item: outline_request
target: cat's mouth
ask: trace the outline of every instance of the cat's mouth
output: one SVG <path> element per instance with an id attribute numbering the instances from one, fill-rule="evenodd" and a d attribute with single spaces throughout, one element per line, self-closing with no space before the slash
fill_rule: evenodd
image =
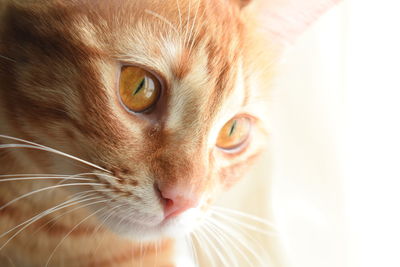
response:
<path id="1" fill-rule="evenodd" d="M 120 185 L 113 180 L 106 180 L 107 176 L 103 175 L 96 175 L 101 182 L 107 185 L 106 192 L 100 188 L 96 188 L 101 196 L 105 198 L 106 206 L 94 208 L 105 208 L 105 213 L 101 213 L 97 216 L 104 225 L 114 232 L 122 236 L 138 240 L 151 240 L 180 235 L 185 234 L 193 230 L 203 219 L 206 212 L 202 206 L 207 206 L 205 201 L 205 196 L 200 194 L 193 198 L 193 193 L 185 188 L 179 188 L 173 187 L 167 188 L 159 185 L 153 181 L 146 183 L 143 182 L 140 186 L 130 187 L 126 185 Z"/>
<path id="2" fill-rule="evenodd" d="M 203 221 L 204 213 L 198 208 L 192 208 L 176 216 L 170 216 L 162 214 L 154 215 L 137 212 L 133 212 L 130 216 L 126 214 L 114 214 L 110 215 L 105 218 L 100 218 L 107 227 L 114 232 L 122 236 L 138 240 L 156 240 L 162 238 L 174 237 L 181 236 L 190 232 L 198 226 Z"/>

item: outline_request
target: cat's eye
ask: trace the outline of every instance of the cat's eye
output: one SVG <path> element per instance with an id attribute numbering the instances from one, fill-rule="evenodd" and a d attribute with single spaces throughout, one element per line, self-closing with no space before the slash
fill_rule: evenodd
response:
<path id="1" fill-rule="evenodd" d="M 124 66 L 121 70 L 119 86 L 119 92 L 120 98 L 122 102 L 128 110 L 139 113 L 148 111 L 156 104 L 160 96 L 161 92 L 161 85 L 158 79 L 154 75 L 147 71 L 142 68 L 134 66 Z"/>
<path id="2" fill-rule="evenodd" d="M 225 150 L 232 150 L 238 148 L 243 144 L 244 144 L 248 137 L 251 129 L 251 121 L 248 117 L 244 116 L 237 116 L 226 123 L 220 131 L 217 140 L 217 146 Z"/>

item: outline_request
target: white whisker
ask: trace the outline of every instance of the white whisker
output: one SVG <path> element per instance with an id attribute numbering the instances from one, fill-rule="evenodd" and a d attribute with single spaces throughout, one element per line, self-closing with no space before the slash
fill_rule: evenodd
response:
<path id="1" fill-rule="evenodd" d="M 206 224 L 209 228 L 210 231 L 213 232 L 215 237 L 220 237 L 218 238 L 222 241 L 219 243 L 224 244 L 229 244 L 236 250 L 241 253 L 241 252 L 236 245 L 227 234 L 226 234 L 215 226 L 212 222 L 213 221 L 207 221 Z M 230 251 L 232 254 L 230 258 L 232 258 L 232 261 L 234 261 L 234 266 L 240 267 L 239 266 L 238 262 L 232 251 Z M 226 242 L 221 242 L 225 240 Z M 251 264 L 248 266 L 252 266 Z"/>
<path id="2" fill-rule="evenodd" d="M 218 231 L 217 232 L 215 228 L 209 221 L 203 226 L 208 229 L 210 233 L 212 233 L 214 238 L 220 245 L 221 251 L 222 251 L 228 260 L 229 258 L 231 263 L 232 262 L 233 263 L 228 265 L 230 266 L 234 266 L 239 267 L 239 264 L 236 257 L 231 249 L 230 250 L 228 245 L 230 241 L 230 239 L 223 235 Z"/>
<path id="3" fill-rule="evenodd" d="M 93 172 L 89 173 L 82 173 L 71 175 L 66 177 L 61 181 L 57 184 L 61 184 L 65 182 L 65 181 L 72 180 L 70 179 L 76 177 L 81 176 L 79 177 L 86 175 L 95 175 L 95 177 L 98 177 L 96 173 L 92 173 Z M 91 181 L 95 181 L 98 179 L 93 178 L 85 177 L 82 178 L 90 179 Z"/>
<path id="4" fill-rule="evenodd" d="M 191 41 L 191 43 L 189 47 L 189 55 L 192 51 L 192 49 L 194 45 L 195 39 L 196 34 L 195 34 L 194 30 L 194 26 L 195 26 L 198 13 L 200 5 L 200 1 L 198 1 L 198 2 L 195 14 L 190 31 L 189 39 L 193 39 Z"/>
<path id="5" fill-rule="evenodd" d="M 209 260 L 211 261 L 211 267 L 212 267 L 216 266 L 214 258 L 211 254 L 210 251 L 210 249 L 208 241 L 203 238 L 202 237 L 202 236 L 198 234 L 200 233 L 194 232 L 192 233 L 198 244 L 199 245 L 201 245 L 201 247 Z M 202 230 L 197 230 L 200 231 Z"/>
<path id="6" fill-rule="evenodd" d="M 145 11 L 146 13 L 155 17 L 161 20 L 162 21 L 172 29 L 177 35 L 178 37 L 179 35 L 177 28 L 167 19 L 163 16 L 151 10 L 147 9 L 145 9 Z"/>
<path id="7" fill-rule="evenodd" d="M 109 192 L 113 190 L 109 189 L 100 189 L 102 190 L 96 189 L 92 189 L 94 190 L 89 190 L 78 192 L 74 194 L 69 196 L 70 199 L 77 197 L 87 196 L 89 194 L 93 192 L 94 193 L 96 193 L 100 191 L 101 192 Z"/>
<path id="8" fill-rule="evenodd" d="M 255 252 L 255 248 L 256 249 L 264 254 L 261 254 L 267 257 L 266 258 L 270 262 L 271 258 L 268 252 L 265 248 L 260 242 L 260 239 L 256 239 L 256 236 L 252 235 L 248 232 L 245 231 L 245 229 L 237 228 L 239 227 L 234 227 L 224 224 L 221 222 L 216 221 L 215 223 L 219 224 L 219 228 L 224 228 L 228 229 L 226 231 L 232 234 L 243 246 L 244 247 L 248 250 L 261 265 L 265 262 L 265 258 L 264 257 L 264 261 L 260 256 L 262 255 Z M 254 249 L 249 249 L 252 247 L 247 244 L 250 244 L 249 241 L 254 245 L 256 246 L 256 248 L 253 246 Z"/>
<path id="9" fill-rule="evenodd" d="M 143 248 L 143 241 L 140 241 L 140 267 L 143 267 L 143 255 L 144 257 Z"/>
<path id="10" fill-rule="evenodd" d="M 57 245 L 52 252 L 49 257 L 46 263 L 45 267 L 47 267 L 49 264 L 55 252 L 65 239 L 80 225 L 84 222 L 106 208 L 108 207 L 104 207 L 94 212 L 82 220 L 71 229 Z M 107 202 L 110 200 L 105 200 L 102 202 Z"/>
<path id="11" fill-rule="evenodd" d="M 47 228 L 50 228 L 54 226 L 58 219 L 66 215 L 67 214 L 72 212 L 86 207 L 87 206 L 83 205 L 71 209 L 60 214 L 48 221 L 44 224 L 39 227 L 35 232 L 36 233 L 41 229 L 45 227 L 50 224 L 52 224 Z M 69 207 L 78 204 L 80 204 L 87 201 L 92 200 L 98 199 L 102 199 L 104 197 L 98 196 L 94 197 L 90 197 L 96 194 L 94 193 L 87 195 L 84 196 L 85 199 L 82 200 L 77 202 L 75 201 L 71 204 L 67 206 L 62 207 L 64 208 Z"/>
<path id="12" fill-rule="evenodd" d="M 256 232 L 271 236 L 277 235 L 277 233 L 275 232 L 266 230 L 249 224 L 241 221 L 225 214 L 220 213 L 213 211 L 213 214 L 222 218 L 228 221 L 228 222 L 235 223 L 235 224 Z"/>
<path id="13" fill-rule="evenodd" d="M 158 249 L 159 241 L 156 241 L 155 244 L 155 259 L 153 267 L 156 267 L 157 266 L 158 254 Z"/>
<path id="14" fill-rule="evenodd" d="M 93 239 L 95 235 L 99 232 L 100 228 L 103 226 L 100 222 L 98 225 L 93 231 L 88 239 Z M 105 210 L 102 214 L 98 215 L 99 218 L 102 218 L 105 214 L 110 213 L 112 213 L 109 211 L 111 211 L 115 208 L 113 208 L 109 210 Z M 108 217 L 111 215 L 105 215 Z"/>
<path id="15" fill-rule="evenodd" d="M 103 220 L 103 224 L 99 224 L 98 228 L 99 230 L 101 226 L 105 224 L 110 217 L 116 212 L 116 210 L 122 206 L 127 205 L 125 202 L 124 204 L 118 205 L 114 207 L 108 211 L 109 213 L 109 214 L 105 219 L 101 219 Z M 92 253 L 96 254 L 96 253 L 99 248 L 101 244 L 104 240 L 105 236 L 103 234 L 103 236 L 94 250 L 94 252 Z"/>
<path id="16" fill-rule="evenodd" d="M 41 150 L 57 154 L 72 159 L 90 166 L 108 173 L 112 173 L 111 172 L 97 165 L 87 161 L 79 158 L 60 151 L 43 145 L 37 144 L 37 143 L 18 138 L 0 134 L 0 138 L 3 138 L 20 142 L 32 145 L 34 147 L 26 147 L 29 148 L 37 148 L 37 149 L 41 148 Z M 0 149 L 3 146 L 8 147 L 4 145 L 0 145 Z M 12 145 L 10 144 L 5 144 L 8 145 Z"/>
<path id="17" fill-rule="evenodd" d="M 189 39 L 188 40 L 189 36 L 189 27 L 190 21 L 191 5 L 191 0 L 187 1 L 189 2 L 188 4 L 187 19 L 186 26 L 184 36 L 184 45 L 187 46 Z"/>
<path id="18" fill-rule="evenodd" d="M 85 199 L 78 202 L 72 201 L 70 200 L 62 203 L 54 207 L 42 212 L 31 218 L 18 225 L 7 231 L 1 234 L 0 237 L 1 238 L 15 230 L 20 227 L 24 226 L 20 229 L 14 234 L 0 247 L 0 251 L 16 236 L 20 233 L 25 229 L 35 222 L 47 215 L 64 208 L 81 203 L 88 200 L 86 200 Z M 84 206 L 86 206 L 92 205 L 98 202 L 93 202 L 95 203 L 90 203 Z M 76 203 L 71 203 L 71 202 L 75 202 Z"/>
<path id="19" fill-rule="evenodd" d="M 0 235 L 0 239 L 1 238 L 5 236 L 15 230 L 24 225 L 29 223 L 34 221 L 34 220 L 38 218 L 39 219 L 54 211 L 57 211 L 57 207 L 58 208 L 61 206 L 66 205 L 74 201 L 78 200 L 80 199 L 70 199 L 72 200 L 68 200 L 54 207 L 48 209 L 38 214 L 23 222 L 4 232 Z M 10 241 L 6 242 L 7 243 Z"/>
<path id="20" fill-rule="evenodd" d="M 71 175 L 50 174 L 3 174 L 5 175 L 0 175 L 0 179 L 3 178 L 21 177 L 38 177 L 42 176 L 57 177 L 67 177 Z"/>
<path id="21" fill-rule="evenodd" d="M 117 180 L 121 180 L 121 178 L 116 177 L 112 175 L 101 173 L 97 173 L 93 172 L 95 173 L 91 173 L 89 174 L 93 174 L 97 176 L 104 177 L 102 176 L 110 178 Z"/>
<path id="22" fill-rule="evenodd" d="M 181 29 L 182 25 L 182 16 L 180 7 L 179 2 L 179 0 L 176 0 L 176 2 L 179 18 L 179 28 L 181 31 L 182 27 Z"/>
<path id="23" fill-rule="evenodd" d="M 70 184 L 64 184 L 52 186 L 47 187 L 36 190 L 22 195 L 12 200 L 0 207 L 0 211 L 1 210 L 10 205 L 18 201 L 19 200 L 37 193 L 52 189 L 61 188 L 59 187 L 75 186 L 79 186 L 88 185 L 92 186 L 96 185 L 98 186 L 102 186 L 102 184 L 98 183 L 74 183 Z"/>
<path id="24" fill-rule="evenodd" d="M 219 245 L 219 247 L 223 248 L 223 244 L 220 243 L 218 239 L 215 238 L 212 234 L 212 233 L 210 234 L 210 231 L 206 226 L 205 224 L 204 227 L 201 229 L 206 232 L 207 232 L 206 234 L 201 231 L 197 232 L 200 234 L 204 237 L 205 241 L 206 239 L 210 245 L 217 255 L 220 261 L 221 263 L 222 261 L 223 266 L 231 266 L 226 261 L 224 257 L 220 252 L 220 251 L 211 241 L 208 237 L 208 236 L 207 233 L 213 236 L 215 241 L 217 241 Z"/>
<path id="25" fill-rule="evenodd" d="M 60 218 L 66 215 L 67 214 L 79 209 L 86 207 L 84 206 L 78 206 L 63 213 L 53 218 L 49 221 L 41 226 L 37 231 L 49 224 L 53 222 L 53 224 Z M 103 190 L 89 190 L 82 192 L 74 194 L 76 195 L 82 194 L 84 195 L 78 197 L 82 197 L 87 198 L 91 196 L 96 195 L 96 193 L 100 191 L 103 192 L 110 192 L 114 191 L 110 189 L 107 189 Z M 90 199 L 86 199 L 80 202 L 78 203 L 89 200 Z M 104 198 L 101 196 L 99 196 L 95 198 Z M 74 202 L 76 201 L 75 199 Z"/>
<path id="26" fill-rule="evenodd" d="M 0 183 L 2 182 L 19 181 L 37 180 L 66 180 L 64 179 L 73 180 L 90 181 L 95 181 L 94 179 L 88 178 L 72 178 L 54 177 L 23 177 L 19 178 L 12 178 L 0 179 Z"/>
<path id="27" fill-rule="evenodd" d="M 253 250 L 249 244 L 246 244 L 244 236 L 242 235 L 232 227 L 227 226 L 216 220 L 211 219 L 207 222 L 209 223 L 215 227 L 215 228 L 220 230 L 221 235 L 227 236 L 227 240 L 230 236 L 231 244 L 239 253 L 250 265 L 248 266 L 252 266 L 255 265 L 251 263 L 251 261 L 246 254 L 245 255 L 237 244 L 240 244 L 242 248 L 250 252 L 257 261 L 262 264 L 263 262 L 262 260 L 257 253 Z M 237 243 L 233 242 L 232 241 L 232 236 L 236 242 L 237 240 Z"/>
<path id="28" fill-rule="evenodd" d="M 262 218 L 249 214 L 236 210 L 231 209 L 223 207 L 217 206 L 210 208 L 215 211 L 216 210 L 221 211 L 219 212 L 229 213 L 242 217 L 253 220 L 260 223 L 264 224 L 270 227 L 275 227 L 274 224 Z"/>
<path id="29" fill-rule="evenodd" d="M 192 238 L 189 234 L 188 236 L 185 236 L 185 240 L 186 246 L 188 246 L 190 249 L 190 256 L 193 260 L 195 264 L 195 266 L 198 266 L 198 257 L 196 251 L 196 250 L 193 243 Z"/>

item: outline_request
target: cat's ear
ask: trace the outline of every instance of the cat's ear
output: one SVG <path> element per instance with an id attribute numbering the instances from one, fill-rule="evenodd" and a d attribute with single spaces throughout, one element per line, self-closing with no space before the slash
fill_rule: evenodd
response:
<path id="1" fill-rule="evenodd" d="M 341 0 L 252 0 L 244 1 L 236 0 L 245 3 L 243 10 L 251 16 L 256 15 L 261 23 L 263 28 L 272 36 L 273 40 L 279 43 L 290 43 L 319 17 L 330 8 Z"/>

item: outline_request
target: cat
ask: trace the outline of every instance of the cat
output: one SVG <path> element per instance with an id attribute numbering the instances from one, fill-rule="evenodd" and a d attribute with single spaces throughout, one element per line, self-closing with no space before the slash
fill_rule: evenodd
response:
<path id="1" fill-rule="evenodd" d="M 0 266 L 177 266 L 177 240 L 209 223 L 210 213 L 241 216 L 245 215 L 211 206 L 217 197 L 239 181 L 266 147 L 268 134 L 266 105 L 276 64 L 285 46 L 335 1 L 306 1 L 302 4 L 286 0 L 261 1 L 217 0 L 120 0 L 106 1 L 84 0 L 2 0 L 0 6 Z M 207 240 L 215 231 L 207 230 L 197 236 L 199 240 Z M 210 258 L 210 265 L 228 265 L 227 260 Z M 210 250 L 218 248 L 210 244 Z"/>

